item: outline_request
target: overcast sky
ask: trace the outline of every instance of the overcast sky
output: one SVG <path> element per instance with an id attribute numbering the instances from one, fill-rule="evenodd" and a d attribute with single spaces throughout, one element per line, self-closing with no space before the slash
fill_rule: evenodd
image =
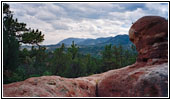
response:
<path id="1" fill-rule="evenodd" d="M 14 11 L 14 17 L 18 18 L 19 22 L 24 22 L 26 23 L 28 28 L 30 27 L 35 29 L 39 29 L 44 35 L 45 33 L 45 39 L 43 43 L 41 44 L 56 44 L 60 41 L 66 38 L 72 37 L 83 38 L 93 38 L 104 37 L 115 36 L 119 34 L 128 34 L 129 28 L 131 27 L 132 23 L 133 22 L 134 22 L 138 19 L 143 16 L 156 15 L 168 18 L 168 4 L 166 3 L 9 3 L 10 5 L 11 10 Z"/>

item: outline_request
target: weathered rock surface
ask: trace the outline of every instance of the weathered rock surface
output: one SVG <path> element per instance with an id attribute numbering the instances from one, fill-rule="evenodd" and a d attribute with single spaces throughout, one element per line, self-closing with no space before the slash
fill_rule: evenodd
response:
<path id="1" fill-rule="evenodd" d="M 148 61 L 146 60 L 156 58 L 163 59 L 167 59 L 168 57 L 168 24 L 167 20 L 161 17 L 157 16 L 146 16 L 141 18 L 133 24 L 129 31 L 129 36 L 131 41 L 135 44 L 139 55 L 137 61 Z"/>
<path id="2" fill-rule="evenodd" d="M 96 96 L 95 92 L 96 88 L 95 86 L 94 88 L 94 83 L 92 82 L 90 82 L 86 79 L 72 79 L 62 78 L 58 76 L 44 76 L 40 77 L 30 78 L 24 81 L 20 82 L 12 83 L 13 84 L 4 85 L 4 96 L 14 97 L 19 96 L 19 97 L 23 96 L 34 97 L 46 97 L 50 96 L 55 97 L 57 96 L 64 97 L 72 96 L 77 97 L 84 97 L 88 96 L 89 97 Z"/>
<path id="3" fill-rule="evenodd" d="M 134 23 L 130 29 L 129 34 L 130 39 L 135 45 L 138 52 L 138 55 L 137 62 L 134 64 L 121 69 L 111 71 L 105 74 L 101 80 L 98 84 L 98 96 L 102 96 L 125 97 L 156 97 L 158 96 L 163 97 L 167 97 L 168 95 L 168 57 L 168 49 L 167 51 L 168 45 L 168 25 L 167 21 L 163 18 L 158 16 L 147 16 L 140 18 L 138 21 Z"/>
<path id="4" fill-rule="evenodd" d="M 36 77 L 30 78 L 26 80 L 21 82 L 17 82 L 9 84 L 3 86 L 3 96 L 6 97 L 95 97 L 96 95 L 96 85 L 98 81 L 99 80 L 100 80 L 102 74 L 97 74 L 90 76 L 86 77 L 74 78 L 65 78 L 58 76 L 48 76 Z"/>
<path id="5" fill-rule="evenodd" d="M 140 64 L 141 63 L 136 63 L 136 64 L 120 69 L 107 72 L 106 73 L 98 84 L 98 96 L 105 97 L 146 97 L 157 97 L 155 96 L 163 97 L 167 97 L 168 93 L 168 64 L 166 63 L 161 64 L 157 65 L 145 65 L 144 67 L 144 63 Z"/>
<path id="6" fill-rule="evenodd" d="M 85 77 L 75 78 L 64 78 L 57 76 L 46 76 L 30 78 L 24 81 L 3 85 L 3 96 L 6 97 L 48 97 L 46 96 L 55 97 L 71 97 L 69 96 L 78 97 L 93 97 L 97 96 L 102 97 L 167 97 L 168 95 L 168 49 L 167 51 L 168 45 L 168 22 L 164 18 L 157 16 L 147 16 L 143 17 L 133 24 L 129 32 L 130 39 L 136 46 L 138 52 L 138 56 L 137 61 L 135 64 L 119 69 L 113 70 L 103 73 Z"/>

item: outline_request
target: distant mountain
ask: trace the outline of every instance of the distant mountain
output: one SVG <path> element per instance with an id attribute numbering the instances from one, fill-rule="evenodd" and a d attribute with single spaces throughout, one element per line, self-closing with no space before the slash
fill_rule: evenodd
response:
<path id="1" fill-rule="evenodd" d="M 63 43 L 68 46 L 70 46 L 72 43 L 72 41 L 79 46 L 90 46 L 97 45 L 102 46 L 110 44 L 115 45 L 126 45 L 131 44 L 133 43 L 129 40 L 129 36 L 127 35 L 118 35 L 114 37 L 106 37 L 94 39 L 89 39 L 75 38 L 68 38 L 63 40 L 58 43 L 58 45 L 61 45 Z"/>
<path id="2" fill-rule="evenodd" d="M 106 37 L 94 39 L 90 39 L 76 38 L 68 38 L 61 41 L 57 44 L 53 45 L 44 45 L 47 49 L 47 51 L 51 51 L 55 50 L 55 49 L 60 47 L 62 43 L 64 43 L 66 47 L 66 48 L 70 47 L 70 46 L 72 43 L 73 40 L 75 44 L 77 44 L 78 47 L 79 45 L 79 52 L 83 54 L 90 54 L 95 57 L 101 57 L 101 51 L 103 51 L 106 45 L 112 44 L 112 46 L 116 46 L 123 45 L 121 46 L 125 49 L 130 49 L 130 48 L 132 44 L 133 43 L 129 40 L 129 36 L 127 35 L 118 35 L 114 37 Z M 28 48 L 28 49 L 32 47 L 28 46 L 24 46 L 21 48 Z"/>
<path id="3" fill-rule="evenodd" d="M 112 44 L 110 45 L 115 46 L 113 45 L 117 46 L 121 45 L 124 49 L 130 49 L 130 47 L 134 44 L 129 40 L 129 36 L 127 35 L 118 35 L 114 37 L 109 37 L 105 39 L 107 40 L 101 43 L 95 42 L 98 44 L 90 45 L 85 45 L 80 47 L 79 49 L 80 53 L 85 54 L 90 54 L 95 57 L 101 57 L 101 51 L 103 51 L 106 45 Z"/>
<path id="4" fill-rule="evenodd" d="M 60 47 L 62 45 L 58 44 L 54 44 L 56 45 L 44 45 L 48 51 L 50 51 L 55 50 L 55 49 Z"/>
<path id="5" fill-rule="evenodd" d="M 130 45 L 131 44 L 132 46 L 132 42 L 129 40 L 129 36 L 127 35 L 118 35 L 116 36 L 111 38 L 105 42 L 104 42 L 98 45 L 106 45 L 110 44 L 115 45 L 124 45 L 122 46 L 126 45 Z"/>
<path id="6" fill-rule="evenodd" d="M 65 39 L 59 42 L 58 44 L 62 45 L 60 44 L 64 43 L 66 45 L 71 45 L 73 40 L 75 44 L 77 44 L 87 39 L 77 38 L 68 38 L 66 39 Z"/>
<path id="7" fill-rule="evenodd" d="M 103 38 L 91 39 L 87 39 L 83 41 L 78 43 L 78 45 L 94 45 L 102 43 L 107 41 L 113 38 L 111 37 L 105 37 L 107 38 Z"/>
<path id="8" fill-rule="evenodd" d="M 63 40 L 58 43 L 59 44 L 61 45 L 63 43 L 66 45 L 71 45 L 73 40 L 74 42 L 74 43 L 80 46 L 84 46 L 93 45 L 99 44 L 107 41 L 113 38 L 114 37 L 104 37 L 104 38 L 90 39 L 76 38 L 68 38 Z"/>

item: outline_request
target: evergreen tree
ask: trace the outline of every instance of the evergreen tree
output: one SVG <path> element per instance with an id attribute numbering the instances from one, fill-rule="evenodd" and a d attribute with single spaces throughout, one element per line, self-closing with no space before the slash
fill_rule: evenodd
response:
<path id="1" fill-rule="evenodd" d="M 19 46 L 18 39 L 17 41 L 16 34 L 17 30 L 19 29 L 18 24 L 22 24 L 21 23 L 17 23 L 17 22 L 18 21 L 13 19 L 13 15 L 11 11 L 9 9 L 9 5 L 4 3 L 3 6 L 3 17 L 4 15 L 3 20 L 3 66 L 4 70 L 13 70 L 17 67 L 18 63 Z M 23 30 L 26 28 L 21 28 L 21 30 Z"/>
<path id="2" fill-rule="evenodd" d="M 25 44 L 33 44 L 40 45 L 38 44 L 44 40 L 44 35 L 42 35 L 42 33 L 37 30 L 35 31 L 31 31 L 31 29 L 27 29 L 25 23 L 21 23 L 17 21 L 19 20 L 13 18 L 13 14 L 11 10 L 10 12 L 10 6 L 8 4 L 4 3 L 3 4 L 3 59 L 4 83 L 9 82 L 8 76 L 9 77 L 13 76 L 11 75 L 13 74 L 17 74 L 18 73 L 13 73 L 17 68 L 18 67 L 20 62 L 19 59 L 19 49 L 20 45 L 24 43 Z M 14 75 L 16 76 L 18 75 Z"/>
<path id="3" fill-rule="evenodd" d="M 72 59 L 75 59 L 76 55 L 77 57 L 78 52 L 78 48 L 76 44 L 75 45 L 74 41 L 72 41 L 72 44 L 70 48 L 68 48 L 68 50 L 71 54 L 72 55 Z"/>
<path id="4" fill-rule="evenodd" d="M 94 60 L 91 56 L 92 55 L 88 54 L 86 56 L 86 60 L 83 61 L 87 63 L 85 63 L 86 67 L 86 72 L 87 70 L 86 74 L 89 75 L 95 73 L 96 73 L 97 68 L 96 64 Z"/>
<path id="5" fill-rule="evenodd" d="M 113 68 L 115 65 L 113 58 L 113 54 L 111 53 L 113 53 L 111 43 L 110 45 L 106 45 L 105 48 L 105 49 L 102 53 L 103 64 L 102 69 L 104 71 L 106 71 Z"/>
<path id="6" fill-rule="evenodd" d="M 44 35 L 42 35 L 42 33 L 37 30 L 36 31 L 29 29 L 26 28 L 26 24 L 24 23 L 19 23 L 18 20 L 13 18 L 13 15 L 8 4 L 4 3 L 3 6 L 3 47 L 4 45 L 3 49 L 4 53 L 3 58 L 4 69 L 14 70 L 16 66 L 17 66 L 19 50 L 20 43 L 29 44 L 34 44 L 38 45 L 38 43 L 42 42 L 44 39 Z"/>

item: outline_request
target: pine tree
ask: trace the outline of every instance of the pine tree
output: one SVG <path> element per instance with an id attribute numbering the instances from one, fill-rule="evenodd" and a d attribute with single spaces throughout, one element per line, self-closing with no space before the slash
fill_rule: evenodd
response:
<path id="1" fill-rule="evenodd" d="M 75 44 L 73 40 L 70 48 L 68 48 L 68 50 L 71 54 L 72 55 L 72 59 L 75 59 L 76 55 L 77 57 L 78 52 L 78 48 L 76 44 Z"/>
<path id="2" fill-rule="evenodd" d="M 44 35 L 38 30 L 35 31 L 31 29 L 27 29 L 25 23 L 21 23 L 17 21 L 19 20 L 13 18 L 13 13 L 14 12 L 10 11 L 10 6 L 8 4 L 4 3 L 3 4 L 3 59 L 4 83 L 10 82 L 8 81 L 11 79 L 7 78 L 12 76 L 12 74 L 16 75 L 14 76 L 18 76 L 18 73 L 12 73 L 16 70 L 19 65 L 20 61 L 21 62 L 19 58 L 19 48 L 21 44 L 35 44 L 39 46 L 40 47 L 39 43 L 41 43 L 44 39 Z M 6 73 L 7 72 L 9 73 Z"/>

